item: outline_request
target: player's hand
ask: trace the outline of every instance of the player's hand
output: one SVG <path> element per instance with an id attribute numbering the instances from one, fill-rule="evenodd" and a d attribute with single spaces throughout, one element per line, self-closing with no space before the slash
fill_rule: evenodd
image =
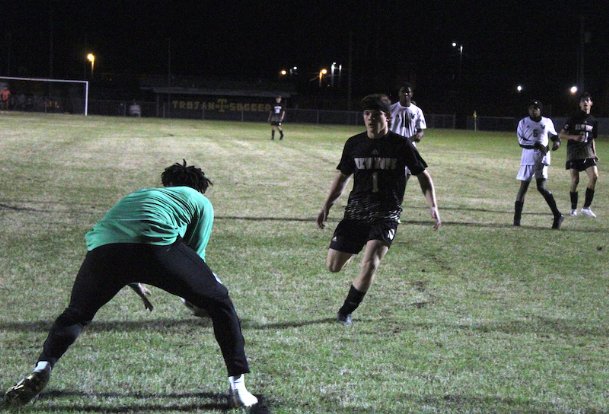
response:
<path id="1" fill-rule="evenodd" d="M 551 151 L 555 151 L 559 149 L 561 144 L 561 142 L 557 140 L 558 141 L 554 141 L 554 142 L 551 149 L 553 150 Z"/>
<path id="2" fill-rule="evenodd" d="M 138 295 L 142 301 L 145 307 L 148 311 L 152 311 L 154 308 L 152 304 L 147 297 L 151 295 L 151 291 L 144 286 L 143 284 L 139 283 L 134 283 L 129 285 Z"/>
<path id="3" fill-rule="evenodd" d="M 324 229 L 325 228 L 325 224 L 327 220 L 329 213 L 329 212 L 326 208 L 322 208 L 319 213 L 317 219 L 317 225 L 320 229 Z"/>
<path id="4" fill-rule="evenodd" d="M 441 220 L 439 211 L 437 207 L 431 207 L 430 209 L 432 218 L 435 222 L 433 229 L 436 230 L 437 230 L 442 226 L 442 222 Z"/>
<path id="5" fill-rule="evenodd" d="M 536 149 L 542 153 L 544 155 L 547 153 L 548 149 L 547 147 L 543 145 L 539 142 L 536 142 L 534 145 L 535 149 Z"/>

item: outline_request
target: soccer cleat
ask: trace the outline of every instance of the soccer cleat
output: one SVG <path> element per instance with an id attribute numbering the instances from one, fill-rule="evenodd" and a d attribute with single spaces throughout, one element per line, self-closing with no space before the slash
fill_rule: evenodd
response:
<path id="1" fill-rule="evenodd" d="M 229 389 L 229 395 L 228 399 L 229 401 L 229 405 L 231 408 L 246 407 L 250 407 L 258 403 L 258 398 L 245 389 Z"/>
<path id="2" fill-rule="evenodd" d="M 588 207 L 585 207 L 581 209 L 581 213 L 587 217 L 596 218 L 596 214 Z"/>
<path id="3" fill-rule="evenodd" d="M 564 220 L 564 216 L 562 214 L 558 214 L 560 215 L 554 216 L 552 227 L 552 229 L 560 229 L 561 225 Z"/>
<path id="4" fill-rule="evenodd" d="M 8 389 L 4 396 L 4 406 L 9 407 L 20 407 L 25 405 L 37 397 L 47 384 L 50 378 L 51 368 L 40 371 L 34 371 L 16 384 Z"/>
<path id="5" fill-rule="evenodd" d="M 569 214 L 569 215 L 573 217 L 576 216 L 577 216 L 578 213 L 576 209 L 572 209 Z"/>
<path id="6" fill-rule="evenodd" d="M 346 315 L 339 312 L 337 314 L 337 322 L 338 322 L 345 326 L 351 326 L 352 324 L 352 315 L 350 314 L 346 314 Z"/>
<path id="7" fill-rule="evenodd" d="M 513 226 L 519 226 L 521 225 L 520 220 L 514 220 L 513 222 Z"/>

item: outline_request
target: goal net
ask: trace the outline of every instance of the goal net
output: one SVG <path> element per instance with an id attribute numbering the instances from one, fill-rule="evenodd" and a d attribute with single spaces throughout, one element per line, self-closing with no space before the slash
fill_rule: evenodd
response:
<path id="1" fill-rule="evenodd" d="M 0 109 L 7 110 L 56 113 L 88 114 L 88 81 L 38 78 L 4 77 L 0 75 L 0 96 L 2 100 Z M 7 88 L 9 92 L 1 92 Z"/>

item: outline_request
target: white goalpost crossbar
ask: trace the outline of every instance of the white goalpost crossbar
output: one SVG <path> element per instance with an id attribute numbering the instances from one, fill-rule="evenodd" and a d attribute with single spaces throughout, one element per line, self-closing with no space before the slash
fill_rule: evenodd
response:
<path id="1" fill-rule="evenodd" d="M 0 76 L 0 79 L 12 80 L 27 81 L 53 82 L 60 83 L 81 83 L 85 85 L 84 113 L 86 117 L 88 114 L 88 99 L 89 83 L 88 81 L 76 80 L 53 79 L 47 78 L 32 78 L 14 77 L 10 77 Z"/>

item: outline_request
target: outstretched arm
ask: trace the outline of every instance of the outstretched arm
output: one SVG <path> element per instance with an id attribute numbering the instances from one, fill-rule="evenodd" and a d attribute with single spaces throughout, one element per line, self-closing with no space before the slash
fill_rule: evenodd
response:
<path id="1" fill-rule="evenodd" d="M 325 223 L 328 217 L 330 209 L 343 192 L 346 185 L 351 175 L 346 175 L 341 172 L 338 172 L 333 181 L 328 195 L 318 215 L 317 219 L 317 223 L 318 227 L 322 229 L 325 228 Z"/>
<path id="2" fill-rule="evenodd" d="M 431 175 L 430 175 L 426 170 L 417 175 L 421 189 L 424 195 L 425 199 L 427 203 L 430 208 L 432 218 L 435 222 L 434 226 L 434 230 L 439 229 L 442 224 L 437 204 L 435 189 Z"/>

